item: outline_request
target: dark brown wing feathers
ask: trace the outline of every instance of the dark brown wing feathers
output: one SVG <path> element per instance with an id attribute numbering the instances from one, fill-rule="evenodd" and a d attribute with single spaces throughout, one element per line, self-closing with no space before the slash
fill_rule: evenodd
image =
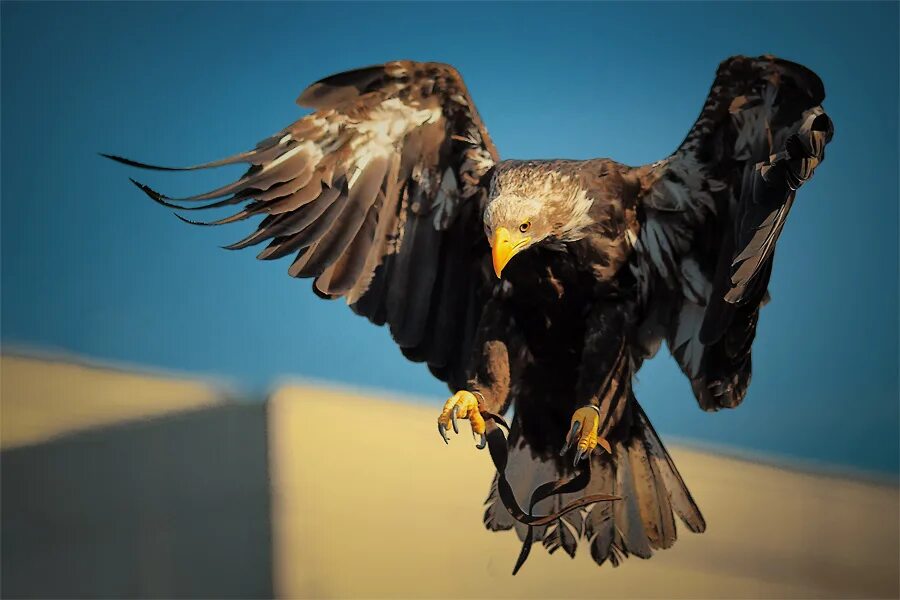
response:
<path id="1" fill-rule="evenodd" d="M 643 169 L 642 231 L 636 247 L 641 258 L 635 269 L 647 313 L 663 314 L 669 348 L 690 380 L 701 407 L 711 410 L 738 405 L 745 395 L 751 372 L 750 353 L 760 306 L 765 300 L 774 249 L 799 186 L 809 179 L 822 159 L 834 130 L 821 105 L 825 91 L 818 77 L 805 67 L 769 56 L 756 58 L 734 57 L 722 63 L 700 116 L 680 148 L 668 159 Z"/>
<path id="2" fill-rule="evenodd" d="M 254 232 L 226 248 L 238 249 L 269 242 L 258 258 L 269 260 L 295 254 L 288 272 L 294 277 L 313 277 L 316 292 L 325 297 L 345 297 L 356 312 L 379 324 L 388 323 L 392 334 L 408 356 L 427 362 L 445 378 L 462 376 L 463 337 L 457 334 L 466 303 L 479 295 L 483 281 L 480 256 L 469 252 L 472 238 L 483 238 L 479 212 L 484 201 L 482 176 L 499 158 L 458 73 L 448 65 L 399 61 L 333 75 L 311 85 L 296 101 L 316 111 L 247 151 L 218 161 L 182 168 L 158 167 L 115 156 L 108 157 L 131 166 L 161 170 L 194 170 L 244 162 L 251 166 L 239 180 L 205 193 L 175 199 L 134 182 L 156 202 L 179 210 L 199 210 L 239 204 L 243 208 L 228 217 L 200 224 L 219 225 L 263 215 Z"/>

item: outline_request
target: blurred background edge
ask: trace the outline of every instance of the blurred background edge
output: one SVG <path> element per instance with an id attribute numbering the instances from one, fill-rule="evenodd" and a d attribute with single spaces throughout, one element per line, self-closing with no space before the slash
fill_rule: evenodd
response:
<path id="1" fill-rule="evenodd" d="M 69 355 L 4 347 L 0 356 L 0 443 L 2 450 L 2 597 L 673 597 L 898 597 L 900 497 L 896 482 L 865 473 L 830 472 L 825 465 L 775 465 L 683 440 L 671 445 L 677 463 L 706 515 L 710 531 L 699 537 L 683 531 L 678 544 L 647 562 L 633 558 L 617 569 L 593 567 L 583 547 L 574 561 L 537 550 L 519 577 L 508 576 L 519 545 L 510 531 L 497 534 L 483 530 L 480 507 L 491 479 L 491 463 L 461 438 L 448 448 L 434 442 L 432 407 L 322 384 L 281 382 L 266 398 L 248 397 L 229 382 L 102 363 Z M 446 577 L 447 566 L 456 562 L 468 555 L 471 577 Z"/>

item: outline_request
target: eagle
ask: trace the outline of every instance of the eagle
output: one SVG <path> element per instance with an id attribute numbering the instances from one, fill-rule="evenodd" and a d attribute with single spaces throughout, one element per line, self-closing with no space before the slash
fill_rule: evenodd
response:
<path id="1" fill-rule="evenodd" d="M 247 152 L 191 167 L 160 167 L 109 154 L 104 156 L 133 167 L 168 171 L 197 170 L 245 162 L 250 167 L 238 180 L 208 192 L 181 198 L 168 197 L 132 179 L 155 203 L 185 211 L 235 207 L 232 215 L 213 221 L 182 220 L 198 225 L 223 225 L 262 216 L 250 234 L 225 248 L 237 250 L 264 244 L 259 260 L 293 257 L 287 273 L 312 280 L 313 292 L 325 299 L 343 298 L 355 313 L 386 327 L 406 358 L 424 363 L 453 393 L 438 415 L 437 428 L 445 443 L 466 419 L 483 448 L 492 429 L 509 412 L 511 424 L 494 459 L 498 469 L 485 504 L 484 523 L 489 530 L 516 529 L 527 553 L 533 541 L 574 556 L 579 543 L 586 544 L 595 563 L 618 565 L 630 555 L 646 558 L 676 542 L 676 513 L 692 533 L 705 531 L 705 519 L 635 395 L 633 381 L 641 365 L 664 343 L 690 382 L 700 408 L 708 412 L 740 405 L 751 378 L 751 351 L 761 307 L 765 304 L 776 244 L 799 187 L 813 175 L 834 132 L 822 105 L 825 90 L 817 74 L 798 64 L 767 55 L 758 57 L 735 56 L 722 62 L 697 120 L 673 155 L 637 168 L 603 158 L 587 160 L 502 160 L 458 71 L 447 64 L 403 60 L 340 73 L 315 82 L 296 101 L 312 111 Z M 517 506 L 531 495 L 527 510 Z"/>

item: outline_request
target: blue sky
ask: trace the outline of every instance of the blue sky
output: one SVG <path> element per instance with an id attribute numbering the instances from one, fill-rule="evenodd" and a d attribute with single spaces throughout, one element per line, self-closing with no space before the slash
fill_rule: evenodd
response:
<path id="1" fill-rule="evenodd" d="M 460 69 L 502 155 L 507 158 L 581 158 L 607 156 L 632 165 L 662 159 L 677 146 L 701 108 L 718 62 L 732 54 L 776 54 L 807 65 L 823 78 L 836 133 L 825 163 L 801 192 L 778 248 L 769 304 L 763 311 L 754 353 L 754 375 L 748 398 L 739 410 L 707 415 L 697 409 L 686 380 L 664 352 L 641 371 L 638 395 L 662 433 L 768 454 L 889 472 L 898 470 L 898 3 L 452 4 L 2 3 L 2 342 L 6 347 L 26 345 L 130 363 L 221 376 L 257 392 L 281 376 L 298 375 L 414 394 L 438 404 L 446 390 L 422 366 L 406 362 L 385 332 L 356 317 L 340 302 L 322 302 L 311 293 L 308 282 L 287 277 L 287 262 L 258 263 L 252 252 L 229 253 L 218 246 L 242 237 L 246 224 L 216 230 L 191 228 L 145 198 L 126 181 L 135 172 L 98 158 L 98 150 L 169 164 L 200 162 L 246 149 L 302 114 L 293 101 L 307 83 L 340 70 L 401 58 L 449 62 Z M 206 189 L 240 170 L 184 175 L 139 173 L 147 183 L 174 195 Z"/>

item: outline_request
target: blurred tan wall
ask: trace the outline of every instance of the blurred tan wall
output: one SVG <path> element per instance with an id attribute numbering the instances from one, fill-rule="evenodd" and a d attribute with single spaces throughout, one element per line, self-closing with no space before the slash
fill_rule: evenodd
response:
<path id="1" fill-rule="evenodd" d="M 481 524 L 482 506 L 493 471 L 487 453 L 475 451 L 471 438 L 461 434 L 445 447 L 435 430 L 436 408 L 323 387 L 283 387 L 265 404 L 230 404 L 208 383 L 145 376 L 63 363 L 3 357 L 0 387 L 1 434 L 18 441 L 0 452 L 2 483 L 2 553 L 0 593 L 3 597 L 170 597 L 419 598 L 551 597 L 556 598 L 898 598 L 900 496 L 896 486 L 801 473 L 674 447 L 673 455 L 710 524 L 704 535 L 681 532 L 677 544 L 646 562 L 631 557 L 621 568 L 596 567 L 582 549 L 573 561 L 561 552 L 549 556 L 538 546 L 518 576 L 509 575 L 520 546 L 513 532 L 488 533 Z"/>
<path id="2" fill-rule="evenodd" d="M 0 445 L 3 449 L 46 440 L 54 436 L 95 427 L 216 404 L 223 401 L 223 393 L 220 388 L 201 380 L 137 373 L 68 360 L 55 360 L 2 353 L 0 357 Z"/>
<path id="3" fill-rule="evenodd" d="M 415 406 L 338 390 L 300 387 L 279 389 L 270 402 L 270 442 L 272 462 L 276 590 L 281 597 L 389 598 L 897 598 L 900 578 L 900 500 L 897 487 L 801 473 L 674 447 L 670 450 L 706 518 L 709 530 L 700 536 L 680 528 L 678 543 L 647 561 L 631 557 L 620 568 L 596 567 L 583 547 L 573 561 L 561 551 L 550 556 L 538 545 L 517 577 L 510 574 L 521 545 L 513 532 L 488 532 L 481 523 L 483 505 L 494 470 L 486 452 L 477 452 L 466 427 L 445 446 L 434 429 L 438 407 Z"/>

